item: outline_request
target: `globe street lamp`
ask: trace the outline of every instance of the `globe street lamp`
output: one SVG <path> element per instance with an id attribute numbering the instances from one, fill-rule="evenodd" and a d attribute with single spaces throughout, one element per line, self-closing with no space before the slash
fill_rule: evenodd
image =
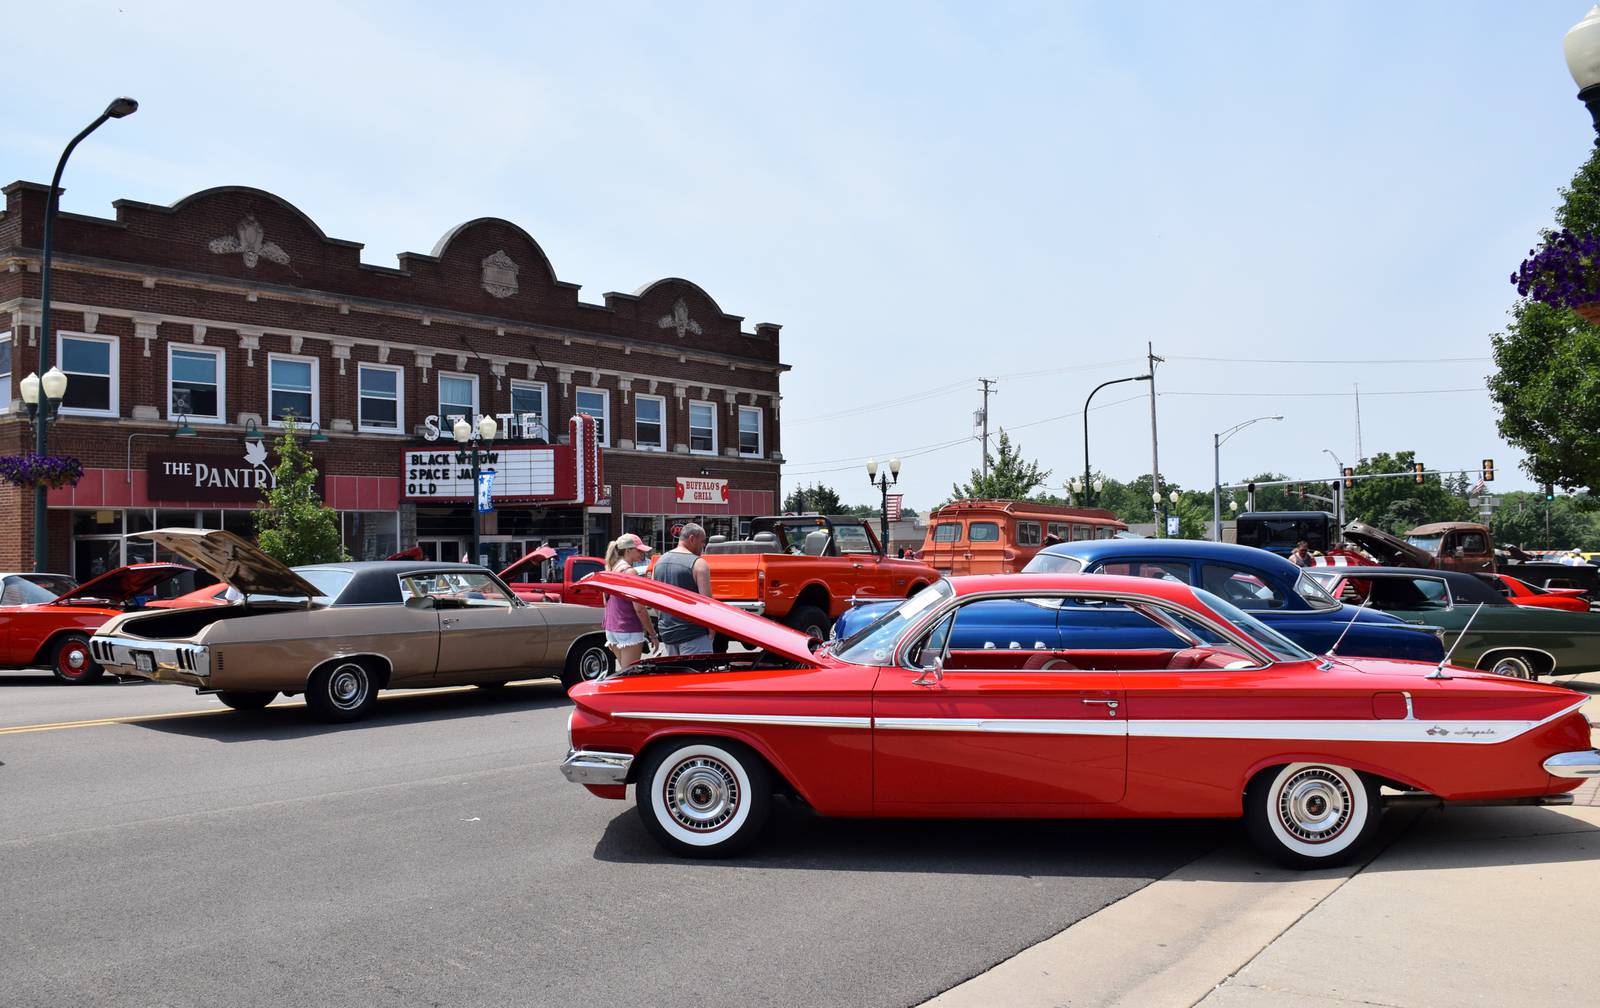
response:
<path id="1" fill-rule="evenodd" d="M 1596 6 L 1566 32 L 1563 44 L 1565 59 L 1570 73 L 1579 88 L 1577 97 L 1588 106 L 1596 130 L 1600 133 L 1600 4 Z M 1600 145 L 1600 136 L 1595 142 Z"/>
<path id="2" fill-rule="evenodd" d="M 480 551 L 482 514 L 478 502 L 478 492 L 481 470 L 481 451 L 487 451 L 497 433 L 497 424 L 493 416 L 482 416 L 475 428 L 464 418 L 458 418 L 452 428 L 453 437 L 460 444 L 467 446 L 467 451 L 458 454 L 458 461 L 470 461 L 472 494 L 472 520 L 471 563 L 481 563 Z"/>
<path id="3" fill-rule="evenodd" d="M 881 495 L 880 516 L 881 547 L 885 556 L 889 556 L 889 524 L 887 512 L 888 487 L 897 483 L 902 461 L 898 458 L 891 458 L 880 474 L 879 463 L 874 459 L 869 459 L 866 465 L 869 483 L 878 487 Z"/>
<path id="4" fill-rule="evenodd" d="M 137 110 L 139 104 L 131 98 L 119 97 L 111 102 L 101 114 L 69 142 L 58 161 L 47 198 L 42 243 L 39 369 L 45 372 L 43 381 L 49 382 L 52 372 L 61 376 L 58 393 L 52 396 L 47 383 L 44 395 L 59 402 L 64 395 L 66 376 L 53 366 L 54 335 L 51 324 L 51 287 L 53 252 L 53 228 L 57 211 L 61 180 L 68 158 L 79 143 L 109 119 L 126 117 Z M 34 571 L 47 571 L 47 489 L 42 483 L 35 486 L 34 511 Z M 40 410 L 35 429 L 35 452 L 40 455 L 45 454 L 49 415 L 48 410 Z"/>
<path id="5" fill-rule="evenodd" d="M 1214 490 L 1213 513 L 1213 541 L 1222 542 L 1221 523 L 1220 446 L 1235 434 L 1254 423 L 1270 420 L 1282 421 L 1282 415 L 1260 417 L 1242 422 L 1214 435 Z"/>
<path id="6" fill-rule="evenodd" d="M 1093 398 L 1100 390 L 1114 384 L 1133 381 L 1152 381 L 1152 375 L 1146 374 L 1110 380 L 1102 383 L 1094 388 L 1086 399 L 1083 414 L 1084 442 L 1084 463 L 1083 482 L 1086 489 L 1092 484 L 1089 454 L 1089 408 Z M 1094 500 L 1086 495 L 1086 503 L 1092 504 Z M 1094 489 L 1097 494 L 1101 486 L 1095 484 Z"/>

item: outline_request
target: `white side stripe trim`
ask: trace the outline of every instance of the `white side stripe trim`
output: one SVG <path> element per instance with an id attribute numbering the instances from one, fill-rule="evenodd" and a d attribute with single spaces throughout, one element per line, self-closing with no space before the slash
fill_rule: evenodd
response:
<path id="1" fill-rule="evenodd" d="M 759 715 L 755 714 L 704 714 L 681 712 L 619 712 L 611 716 L 619 718 L 809 727 L 868 728 L 895 731 L 923 731 L 1076 736 L 1129 736 L 1143 738 L 1186 738 L 1191 739 L 1345 741 L 1465 744 L 1495 744 L 1513 739 L 1580 709 L 1584 700 L 1541 720 L 1436 721 L 1424 719 L 1360 720 L 1129 720 L 1120 718 L 1050 719 L 1002 718 L 935 718 Z"/>
<path id="2" fill-rule="evenodd" d="M 830 716 L 802 716 L 739 714 L 707 714 L 676 712 L 616 712 L 613 717 L 620 718 L 741 724 L 811 727 L 839 727 L 870 728 L 872 719 L 868 717 Z"/>

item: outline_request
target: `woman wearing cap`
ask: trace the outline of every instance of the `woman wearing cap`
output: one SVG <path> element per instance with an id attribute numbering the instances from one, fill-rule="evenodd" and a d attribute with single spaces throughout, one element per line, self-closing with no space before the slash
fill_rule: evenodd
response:
<path id="1" fill-rule="evenodd" d="M 615 595 L 608 595 L 605 603 L 603 621 L 608 646 L 616 657 L 619 669 L 629 667 L 640 660 L 647 642 L 652 646 L 657 645 L 656 632 L 645 607 Z M 604 560 L 606 570 L 619 573 L 636 573 L 636 567 L 644 562 L 651 549 L 634 533 L 624 533 L 608 546 Z"/>

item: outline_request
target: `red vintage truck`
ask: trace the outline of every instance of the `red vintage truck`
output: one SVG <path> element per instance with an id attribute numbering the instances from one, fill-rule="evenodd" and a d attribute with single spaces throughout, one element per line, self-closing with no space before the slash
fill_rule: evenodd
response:
<path id="1" fill-rule="evenodd" d="M 938 571 L 921 561 L 888 557 L 868 522 L 849 516 L 804 515 L 763 517 L 753 520 L 749 540 L 708 542 L 704 555 L 710 569 L 712 594 L 717 599 L 825 639 L 833 620 L 856 602 L 906 598 L 939 579 Z"/>
<path id="2" fill-rule="evenodd" d="M 585 577 L 604 568 L 601 558 L 575 555 L 558 562 L 556 550 L 546 545 L 542 545 L 498 573 L 519 598 L 528 602 L 562 602 L 600 607 L 604 602 L 603 596 L 595 588 L 577 583 Z"/>

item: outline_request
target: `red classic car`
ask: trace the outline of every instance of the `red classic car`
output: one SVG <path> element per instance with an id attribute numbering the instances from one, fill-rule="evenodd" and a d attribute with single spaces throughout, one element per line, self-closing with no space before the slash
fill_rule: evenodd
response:
<path id="1" fill-rule="evenodd" d="M 88 646 L 90 635 L 113 616 L 143 605 L 160 592 L 169 596 L 192 586 L 193 568 L 176 563 L 143 563 L 120 567 L 99 576 L 47 602 L 0 609 L 0 667 L 19 668 L 47 666 L 62 683 L 81 684 L 99 680 L 104 670 L 91 659 Z"/>
<path id="2" fill-rule="evenodd" d="M 1376 831 L 1385 787 L 1444 800 L 1564 805 L 1585 777 L 1600 775 L 1600 758 L 1579 708 L 1587 697 L 1564 688 L 1428 663 L 1312 655 L 1225 601 L 1176 581 L 1096 575 L 1006 575 L 943 579 L 833 646 L 732 607 L 652 580 L 602 573 L 587 583 L 711 628 L 754 649 L 722 655 L 656 658 L 571 689 L 570 748 L 561 771 L 599 796 L 622 799 L 630 782 L 646 829 L 668 850 L 686 856 L 725 856 L 759 833 L 774 792 L 792 793 L 823 815 L 908 817 L 1243 817 L 1251 837 L 1266 853 L 1297 867 L 1331 865 L 1351 857 Z M 947 637 L 959 610 L 1019 601 L 1055 610 L 1065 648 L 951 650 Z M 1167 632 L 1171 646 L 1131 648 L 1093 646 L 1135 624 Z"/>
<path id="3" fill-rule="evenodd" d="M 587 576 L 604 568 L 604 561 L 600 558 L 574 555 L 566 557 L 565 562 L 558 562 L 556 550 L 548 545 L 542 545 L 499 572 L 498 576 L 525 602 L 562 602 L 600 607 L 604 597 L 595 589 L 577 583 Z"/>
<path id="4" fill-rule="evenodd" d="M 1585 613 L 1590 612 L 1590 606 L 1585 590 L 1577 588 L 1541 588 L 1505 574 L 1487 574 L 1482 576 L 1511 603 L 1521 606 Z"/>

